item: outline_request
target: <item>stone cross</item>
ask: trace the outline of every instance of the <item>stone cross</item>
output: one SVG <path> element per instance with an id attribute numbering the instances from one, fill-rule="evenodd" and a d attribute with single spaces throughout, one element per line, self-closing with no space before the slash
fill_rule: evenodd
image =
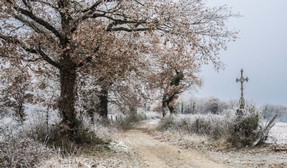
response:
<path id="1" fill-rule="evenodd" d="M 240 72 L 241 72 L 241 77 L 238 79 L 237 77 L 236 82 L 240 82 L 241 84 L 241 96 L 239 101 L 240 107 L 240 109 L 244 109 L 245 103 L 243 92 L 244 89 L 243 84 L 246 80 L 247 83 L 249 79 L 247 78 L 249 77 L 244 78 L 243 76 L 243 72 L 244 72 L 242 68 Z"/>

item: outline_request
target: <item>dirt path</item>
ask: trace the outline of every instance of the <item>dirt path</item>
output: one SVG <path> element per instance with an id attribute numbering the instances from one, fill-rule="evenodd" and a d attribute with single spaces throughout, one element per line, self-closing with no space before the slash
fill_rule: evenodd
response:
<path id="1" fill-rule="evenodd" d="M 133 152 L 139 156 L 143 160 L 145 167 L 154 168 L 225 168 L 229 167 L 221 163 L 217 163 L 207 158 L 195 150 L 184 150 L 177 147 L 164 142 L 160 142 L 149 135 L 145 133 L 140 129 L 132 129 L 122 134 L 123 139 L 128 146 L 132 148 Z"/>

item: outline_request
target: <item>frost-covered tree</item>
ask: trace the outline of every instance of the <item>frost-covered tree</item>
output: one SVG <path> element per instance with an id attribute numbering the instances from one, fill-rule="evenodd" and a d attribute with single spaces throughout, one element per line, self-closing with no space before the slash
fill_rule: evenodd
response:
<path id="1" fill-rule="evenodd" d="M 221 49 L 226 47 L 226 42 L 234 38 L 235 33 L 226 29 L 225 22 L 229 17 L 233 16 L 226 7 L 210 8 L 206 7 L 204 2 L 196 0 L 170 0 L 166 1 L 154 0 L 37 0 L 1 0 L 0 5 L 0 54 L 3 60 L 16 59 L 28 62 L 41 66 L 40 62 L 44 62 L 52 66 L 54 71 L 58 71 L 60 85 L 60 97 L 58 103 L 60 115 L 62 119 L 61 124 L 64 132 L 70 135 L 76 133 L 79 122 L 77 118 L 77 114 L 75 109 L 77 81 L 82 68 L 87 68 L 89 64 L 93 63 L 92 68 L 98 70 L 96 74 L 99 78 L 108 81 L 110 74 L 108 68 L 102 66 L 102 62 L 98 61 L 102 57 L 106 64 L 117 70 L 117 63 L 121 57 L 127 55 L 150 54 L 154 49 L 149 48 L 146 44 L 154 46 L 159 43 L 155 39 L 175 39 L 171 44 L 165 47 L 171 50 L 174 46 L 179 45 L 178 49 L 184 47 L 185 52 L 188 56 L 188 50 L 193 55 L 197 65 L 210 60 L 215 63 L 218 63 L 216 53 Z M 161 45 L 170 44 L 160 40 Z M 126 67 L 129 68 L 130 62 L 126 62 Z M 177 38 L 181 44 L 176 44 Z M 173 55 L 175 59 L 179 55 Z M 188 76 L 183 72 L 184 77 Z M 133 39 L 143 39 L 137 41 Z M 158 50 L 162 50 L 161 46 Z M 102 87 L 106 87 L 105 83 Z"/>
<path id="2" fill-rule="evenodd" d="M 155 89 L 159 89 L 162 101 L 162 110 L 164 117 L 167 112 L 174 113 L 179 94 L 193 87 L 200 86 L 202 83 L 198 76 L 202 65 L 205 64 L 212 63 L 217 70 L 223 67 L 223 66 L 218 56 L 220 50 L 225 50 L 227 42 L 236 38 L 236 32 L 229 31 L 226 26 L 225 23 L 229 18 L 235 16 L 224 6 L 216 8 L 207 8 L 202 1 L 187 1 L 181 11 L 175 14 L 177 19 L 181 20 L 183 28 L 182 28 L 185 32 L 181 35 L 174 33 L 158 37 L 152 41 L 150 47 L 153 51 L 150 57 L 153 63 L 151 66 L 151 71 L 148 78 L 150 88 Z"/>

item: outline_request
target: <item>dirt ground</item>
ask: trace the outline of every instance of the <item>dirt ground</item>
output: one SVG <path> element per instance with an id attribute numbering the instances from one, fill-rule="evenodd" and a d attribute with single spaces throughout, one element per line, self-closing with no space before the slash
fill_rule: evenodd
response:
<path id="1" fill-rule="evenodd" d="M 224 168 L 228 166 L 218 162 L 209 159 L 205 156 L 194 150 L 189 149 L 189 150 L 182 149 L 177 146 L 172 145 L 166 142 L 161 142 L 155 139 L 151 136 L 145 133 L 142 130 L 134 129 L 123 133 L 123 139 L 127 144 L 128 146 L 132 147 L 132 151 L 138 155 L 143 161 L 145 163 L 144 167 L 161 168 L 204 168 L 217 167 Z"/>

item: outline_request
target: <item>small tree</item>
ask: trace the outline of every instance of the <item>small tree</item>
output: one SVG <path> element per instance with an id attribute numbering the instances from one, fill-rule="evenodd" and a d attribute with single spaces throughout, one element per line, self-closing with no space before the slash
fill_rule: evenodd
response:
<path id="1" fill-rule="evenodd" d="M 245 110 L 246 109 L 238 109 L 236 115 L 236 119 L 235 117 L 233 123 L 230 123 L 229 137 L 228 141 L 230 142 L 232 146 L 236 147 L 240 147 L 251 146 L 258 137 L 258 132 L 260 131 L 260 127 L 259 122 L 260 117 L 258 113 L 255 108 L 256 107 L 252 107 Z"/>

